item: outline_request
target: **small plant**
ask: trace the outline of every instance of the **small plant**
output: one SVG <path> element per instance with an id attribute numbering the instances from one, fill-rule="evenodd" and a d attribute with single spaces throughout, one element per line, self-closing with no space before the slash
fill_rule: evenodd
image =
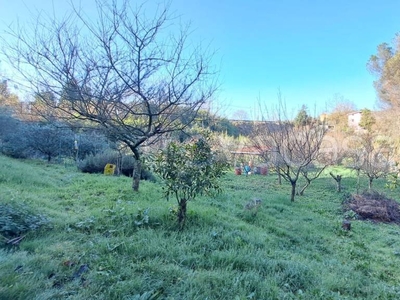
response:
<path id="1" fill-rule="evenodd" d="M 347 210 L 344 214 L 344 218 L 347 220 L 353 220 L 357 219 L 357 215 L 358 217 L 357 213 L 352 210 Z"/>
<path id="2" fill-rule="evenodd" d="M 217 192 L 222 191 L 218 180 L 224 173 L 228 166 L 225 161 L 218 159 L 218 156 L 211 149 L 209 142 L 209 136 L 202 138 L 184 144 L 180 144 L 173 142 L 169 144 L 165 150 L 160 152 L 156 158 L 155 163 L 155 172 L 159 174 L 164 181 L 163 191 L 167 198 L 172 195 L 174 195 L 178 203 L 179 208 L 177 214 L 178 222 L 181 229 L 183 229 L 186 217 L 187 206 L 187 202 L 196 198 L 198 194 Z"/>
<path id="3" fill-rule="evenodd" d="M 336 223 L 334 230 L 334 232 L 337 236 L 342 237 L 351 237 L 353 234 L 351 230 L 350 231 L 351 225 L 347 227 L 345 225 L 344 227 L 345 221 L 341 220 L 337 220 Z M 349 222 L 348 220 L 347 222 Z"/>
<path id="4" fill-rule="evenodd" d="M 94 216 L 90 216 L 82 221 L 78 222 L 72 226 L 75 229 L 77 229 L 85 233 L 87 233 L 89 234 L 93 232 L 95 228 L 96 220 Z"/>
<path id="5" fill-rule="evenodd" d="M 30 209 L 25 206 L 20 205 L 2 204 L 0 206 L 0 233 L 6 240 L 18 237 L 27 232 L 31 231 L 36 230 L 43 226 L 49 225 L 50 221 L 43 215 L 34 213 Z"/>
<path id="6" fill-rule="evenodd" d="M 262 202 L 262 200 L 260 199 L 254 198 L 256 199 L 253 199 L 248 202 L 244 205 L 244 209 L 249 210 L 256 210 L 261 206 Z"/>
<path id="7" fill-rule="evenodd" d="M 395 173 L 397 174 L 392 174 L 388 175 L 387 179 L 387 183 L 386 183 L 385 187 L 391 189 L 389 190 L 394 190 L 400 187 L 400 178 L 399 173 Z"/>
<path id="8" fill-rule="evenodd" d="M 137 214 L 136 214 L 134 222 L 136 226 L 148 225 L 149 223 L 149 208 L 145 209 L 138 208 Z"/>

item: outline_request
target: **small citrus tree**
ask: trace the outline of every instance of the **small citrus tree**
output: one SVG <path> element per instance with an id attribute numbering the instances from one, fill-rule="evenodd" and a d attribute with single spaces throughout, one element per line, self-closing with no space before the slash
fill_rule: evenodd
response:
<path id="1" fill-rule="evenodd" d="M 223 174 L 227 166 L 226 160 L 222 159 L 211 149 L 209 136 L 206 136 L 183 144 L 174 142 L 169 143 L 166 149 L 159 152 L 155 160 L 155 172 L 160 175 L 164 182 L 163 190 L 168 199 L 171 196 L 175 197 L 178 203 L 178 208 L 177 217 L 180 229 L 184 229 L 187 207 L 187 202 L 196 198 L 197 195 L 205 193 L 208 194 L 221 192 L 221 187 L 219 183 L 219 179 Z"/>

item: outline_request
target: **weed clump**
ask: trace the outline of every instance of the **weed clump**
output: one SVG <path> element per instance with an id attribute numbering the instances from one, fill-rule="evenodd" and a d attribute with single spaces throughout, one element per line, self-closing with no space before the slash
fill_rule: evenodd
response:
<path id="1" fill-rule="evenodd" d="M 35 213 L 25 206 L 19 205 L 4 204 L 0 204 L 0 235 L 7 241 L 14 239 L 21 236 L 29 231 L 36 230 L 44 226 L 48 226 L 50 222 L 46 216 L 39 214 Z"/>

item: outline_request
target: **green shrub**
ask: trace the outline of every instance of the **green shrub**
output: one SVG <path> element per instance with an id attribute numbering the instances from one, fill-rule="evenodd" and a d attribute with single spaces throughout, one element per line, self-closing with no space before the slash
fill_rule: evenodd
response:
<path id="1" fill-rule="evenodd" d="M 105 151 L 95 155 L 91 154 L 87 156 L 83 159 L 78 162 L 78 167 L 82 172 L 87 173 L 103 173 L 105 167 L 107 163 L 118 165 L 119 159 L 119 153 L 115 151 Z M 132 176 L 134 161 L 134 156 L 124 155 L 120 158 L 121 162 L 121 173 L 127 176 Z"/>
<path id="2" fill-rule="evenodd" d="M 26 134 L 28 126 L 19 120 L 15 118 L 11 115 L 11 112 L 7 111 L 0 107 L 0 153 L 15 158 L 27 158 L 31 154 L 28 145 L 27 135 Z"/>
<path id="3" fill-rule="evenodd" d="M 40 214 L 36 214 L 26 207 L 21 205 L 1 204 L 0 207 L 0 234 L 7 239 L 17 237 L 27 232 L 32 230 L 36 230 L 45 225 L 49 225 L 50 222 L 46 216 Z"/>
<path id="4" fill-rule="evenodd" d="M 87 156 L 83 159 L 78 162 L 78 167 L 82 172 L 87 173 L 104 173 L 104 168 L 108 163 L 118 165 L 118 162 L 121 161 L 120 165 L 121 167 L 121 174 L 131 177 L 133 173 L 134 160 L 133 156 L 129 155 L 124 155 L 119 159 L 119 153 L 115 151 L 106 151 L 95 155 L 91 154 Z M 152 172 L 147 169 L 143 165 L 141 173 L 141 179 L 155 181 L 155 177 Z"/>
<path id="5" fill-rule="evenodd" d="M 187 143 L 177 143 L 173 142 L 169 143 L 166 149 L 159 152 L 155 160 L 155 172 L 158 173 L 163 180 L 163 187 L 164 193 L 168 200 L 171 195 L 177 200 L 178 206 L 178 210 L 177 217 L 180 228 L 183 229 L 185 223 L 187 208 L 187 202 L 195 199 L 198 195 L 205 194 L 215 194 L 222 191 L 220 180 L 228 166 L 225 160 L 220 160 L 217 152 L 213 151 L 210 144 L 210 137 L 206 134 L 205 136 Z"/>

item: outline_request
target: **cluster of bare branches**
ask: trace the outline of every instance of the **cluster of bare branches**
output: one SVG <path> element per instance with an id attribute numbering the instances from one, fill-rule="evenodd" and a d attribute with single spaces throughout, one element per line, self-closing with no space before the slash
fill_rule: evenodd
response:
<path id="1" fill-rule="evenodd" d="M 140 172 L 140 147 L 156 142 L 162 135 L 184 129 L 194 118 L 197 112 L 211 97 L 216 90 L 215 73 L 211 67 L 211 53 L 189 43 L 189 27 L 173 26 L 180 21 L 171 17 L 168 6 L 158 8 L 152 17 L 147 17 L 144 6 L 134 7 L 129 0 L 97 1 L 97 20 L 90 19 L 82 10 L 72 5 L 70 14 L 62 19 L 39 15 L 31 28 L 10 28 L 7 35 L 3 40 L 3 50 L 9 61 L 30 85 L 46 109 L 46 117 L 49 118 L 49 107 L 53 118 L 61 119 L 68 122 L 84 122 L 86 126 L 97 125 L 110 137 L 128 146 L 136 159 L 135 174 L 133 184 L 134 191 L 138 189 Z"/>
<path id="2" fill-rule="evenodd" d="M 312 181 L 318 177 L 328 164 L 324 160 L 323 154 L 320 150 L 327 128 L 326 126 L 314 118 L 308 118 L 306 123 L 297 125 L 290 121 L 287 115 L 286 110 L 282 102 L 279 93 L 279 106 L 272 112 L 267 110 L 268 120 L 275 119 L 274 121 L 266 121 L 257 126 L 253 137 L 253 141 L 257 148 L 262 149 L 268 148 L 269 150 L 263 152 L 265 160 L 270 161 L 277 172 L 279 177 L 283 178 L 291 184 L 291 201 L 293 201 L 297 193 L 302 194 Z M 306 185 L 299 191 L 296 190 L 298 180 L 301 175 L 306 181 Z M 317 162 L 323 162 L 322 168 L 316 168 Z"/>
<path id="3" fill-rule="evenodd" d="M 387 139 L 384 138 L 366 131 L 355 137 L 351 147 L 347 152 L 348 161 L 348 165 L 355 170 L 356 170 L 359 178 L 360 172 L 365 174 L 368 178 L 369 184 L 369 189 L 372 189 L 373 181 L 378 178 L 385 177 L 391 170 L 393 166 L 394 149 Z"/>

